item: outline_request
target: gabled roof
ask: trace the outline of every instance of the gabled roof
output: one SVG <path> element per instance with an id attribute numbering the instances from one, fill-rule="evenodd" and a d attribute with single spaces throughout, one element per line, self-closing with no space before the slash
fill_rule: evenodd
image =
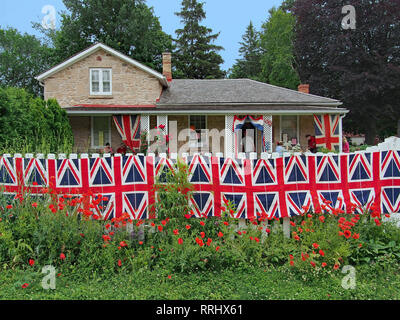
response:
<path id="1" fill-rule="evenodd" d="M 161 107 L 182 106 L 199 106 L 203 105 L 212 106 L 222 106 L 226 105 L 235 106 L 253 106 L 257 105 L 268 106 L 314 106 L 335 108 L 343 103 L 337 100 L 300 92 L 248 79 L 230 79 L 204 80 L 178 79 L 170 82 L 170 86 L 164 90 L 157 105 Z"/>
<path id="2" fill-rule="evenodd" d="M 168 82 L 165 76 L 141 63 L 101 43 L 97 43 L 81 52 L 75 55 L 45 72 L 36 77 L 37 81 L 42 81 L 52 75 L 93 54 L 95 52 L 101 49 L 114 56 L 140 69 L 157 78 L 164 87 L 168 87 Z"/>

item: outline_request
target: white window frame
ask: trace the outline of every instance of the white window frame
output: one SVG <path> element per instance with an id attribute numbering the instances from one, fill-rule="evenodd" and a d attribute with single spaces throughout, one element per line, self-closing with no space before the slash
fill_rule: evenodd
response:
<path id="1" fill-rule="evenodd" d="M 96 95 L 107 96 L 112 95 L 112 68 L 90 68 L 89 76 L 90 86 L 90 95 Z M 110 92 L 104 92 L 103 89 L 103 71 L 109 71 L 110 73 Z M 92 72 L 94 71 L 99 71 L 99 92 L 93 92 L 92 87 Z"/>
<path id="2" fill-rule="evenodd" d="M 297 144 L 300 144 L 300 136 L 299 119 L 299 115 L 293 115 L 295 114 L 289 115 L 289 114 L 287 115 L 280 115 L 279 135 L 279 141 L 283 141 L 282 132 L 282 117 L 287 116 L 296 116 L 296 117 L 297 125 L 296 123 L 297 129 Z"/>
<path id="3" fill-rule="evenodd" d="M 104 148 L 106 146 L 98 146 L 94 145 L 94 118 L 99 117 L 99 116 L 91 116 L 91 148 L 94 149 Z M 108 116 L 109 137 L 109 141 L 105 141 L 105 143 L 109 142 L 111 147 L 112 142 L 111 141 L 112 137 L 111 136 L 111 118 L 112 117 Z M 100 116 L 102 117 L 108 117 L 106 116 Z"/>
<path id="4" fill-rule="evenodd" d="M 205 118 L 205 129 L 199 129 L 202 130 L 208 130 L 208 115 L 204 115 L 195 114 L 191 115 L 188 115 L 188 125 L 190 130 L 190 117 L 193 116 L 204 116 Z M 197 143 L 193 142 L 189 136 L 190 147 L 193 148 L 202 148 L 204 147 L 203 142 L 198 142 L 197 140 Z M 206 147 L 208 145 L 208 141 L 206 146 L 205 144 Z M 208 137 L 208 134 L 207 135 Z"/>

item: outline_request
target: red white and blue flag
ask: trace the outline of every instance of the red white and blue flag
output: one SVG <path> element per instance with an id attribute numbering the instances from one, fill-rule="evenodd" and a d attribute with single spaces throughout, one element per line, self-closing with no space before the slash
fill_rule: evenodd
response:
<path id="1" fill-rule="evenodd" d="M 132 151 L 137 151 L 140 147 L 141 140 L 140 131 L 140 122 L 141 118 L 140 115 L 116 115 L 112 117 L 118 131 L 121 136 L 122 140 L 128 148 L 129 147 Z"/>
<path id="2" fill-rule="evenodd" d="M 332 115 L 326 114 L 324 115 L 314 115 L 315 135 L 317 147 L 322 147 L 326 148 L 334 151 L 335 147 L 339 147 L 340 141 L 340 134 L 339 129 L 340 115 Z"/>
<path id="3" fill-rule="evenodd" d="M 382 213 L 400 213 L 400 151 L 391 150 L 378 152 L 363 152 L 335 155 L 307 155 L 284 157 L 273 159 L 237 159 L 202 156 L 198 155 L 185 158 L 189 173 L 189 181 L 194 185 L 194 195 L 189 201 L 195 217 L 214 216 L 221 216 L 225 205 L 229 202 L 235 205 L 236 211 L 231 217 L 248 219 L 263 216 L 280 218 L 299 215 L 306 210 L 322 211 L 325 206 L 333 209 L 352 210 L 355 205 L 358 212 L 374 207 L 380 208 Z M 171 171 L 176 172 L 175 160 L 163 158 L 128 155 L 102 158 L 60 159 L 43 159 L 0 157 L 0 188 L 7 197 L 25 191 L 40 195 L 44 186 L 49 186 L 60 194 L 72 194 L 76 195 L 89 194 L 102 197 L 91 210 L 105 218 L 118 217 L 127 212 L 133 219 L 145 219 L 150 217 L 150 209 L 155 202 L 154 179 Z"/>

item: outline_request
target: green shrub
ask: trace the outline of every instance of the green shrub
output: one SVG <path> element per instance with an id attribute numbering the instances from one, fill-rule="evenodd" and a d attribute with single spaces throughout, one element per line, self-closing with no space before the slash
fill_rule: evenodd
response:
<path id="1" fill-rule="evenodd" d="M 66 112 L 59 105 L 56 100 L 52 99 L 45 101 L 28 93 L 24 89 L 14 88 L 0 88 L 0 153 L 23 153 L 34 152 L 46 153 L 69 152 L 72 150 L 73 138 L 72 132 Z"/>

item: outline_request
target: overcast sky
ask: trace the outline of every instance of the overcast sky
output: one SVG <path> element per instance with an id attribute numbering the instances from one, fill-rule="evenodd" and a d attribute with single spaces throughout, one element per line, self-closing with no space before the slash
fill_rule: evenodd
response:
<path id="1" fill-rule="evenodd" d="M 220 52 L 225 62 L 222 67 L 225 71 L 232 66 L 238 57 L 239 42 L 250 20 L 252 20 L 256 28 L 259 29 L 268 16 L 268 11 L 271 7 L 280 5 L 283 0 L 205 0 L 204 6 L 207 17 L 202 23 L 208 27 L 212 28 L 215 33 L 220 32 L 220 36 L 215 43 L 224 47 L 225 50 Z M 1 28 L 10 27 L 16 28 L 21 32 L 25 32 L 38 35 L 36 30 L 32 29 L 31 22 L 41 22 L 45 15 L 42 12 L 43 7 L 47 5 L 53 6 L 57 12 L 65 10 L 62 0 L 0 0 L 0 24 Z M 147 4 L 153 7 L 156 15 L 159 19 L 164 31 L 170 35 L 175 36 L 175 30 L 181 27 L 179 17 L 173 13 L 180 11 L 181 0 L 147 0 Z M 57 15 L 56 27 L 60 26 L 59 19 L 59 15 Z"/>

